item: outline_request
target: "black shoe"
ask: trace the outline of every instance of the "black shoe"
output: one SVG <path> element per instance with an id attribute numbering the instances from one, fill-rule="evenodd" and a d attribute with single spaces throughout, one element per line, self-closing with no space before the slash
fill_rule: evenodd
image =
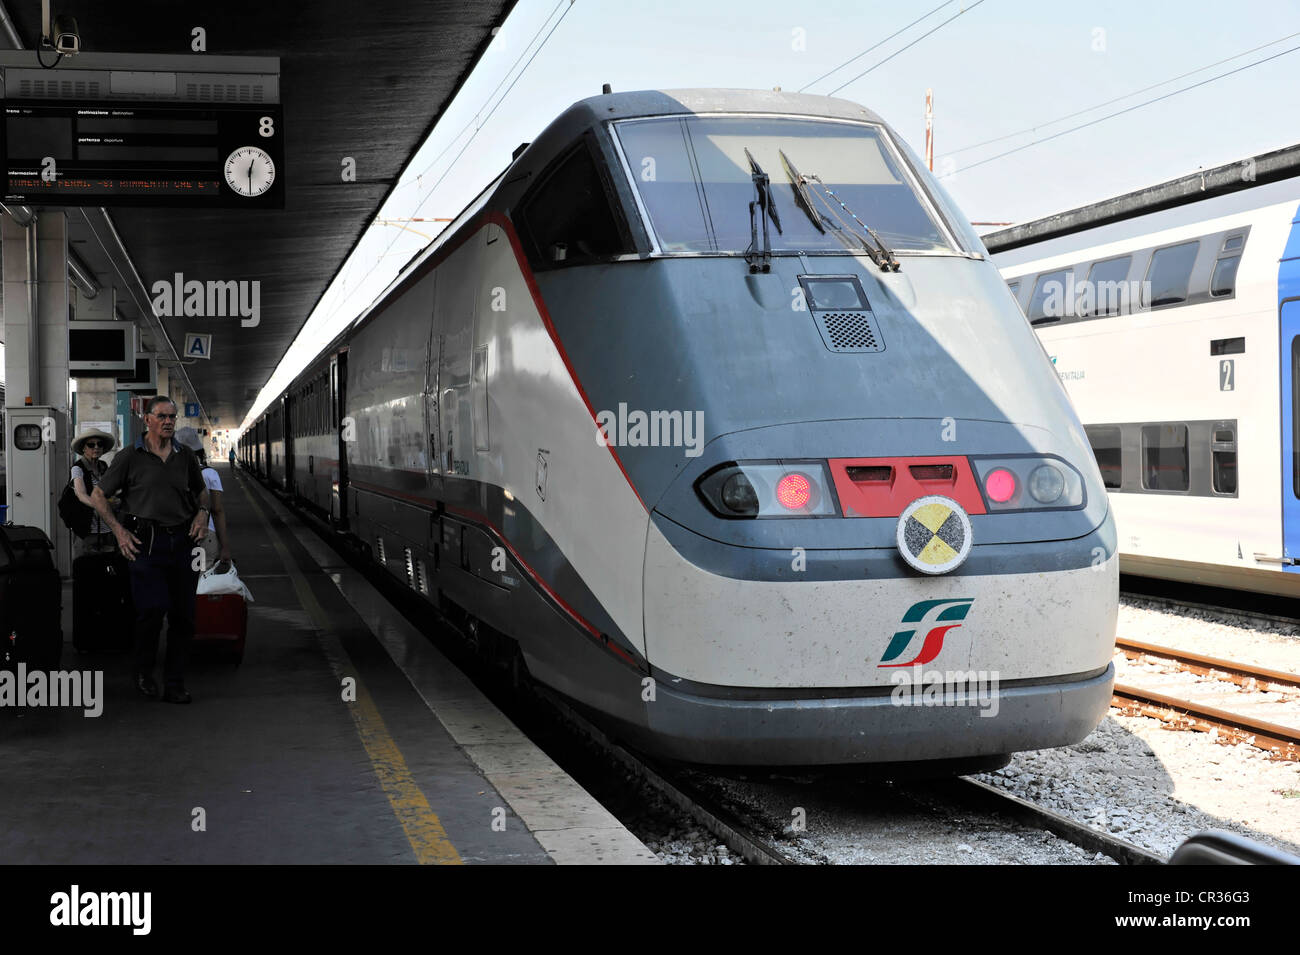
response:
<path id="1" fill-rule="evenodd" d="M 156 699 L 159 695 L 158 687 L 152 676 L 145 674 L 136 674 L 135 681 L 136 690 L 146 697 Z"/>
<path id="2" fill-rule="evenodd" d="M 173 685 L 167 685 L 162 696 L 165 702 L 180 704 L 187 704 L 192 702 L 192 696 L 187 692 L 183 686 Z"/>

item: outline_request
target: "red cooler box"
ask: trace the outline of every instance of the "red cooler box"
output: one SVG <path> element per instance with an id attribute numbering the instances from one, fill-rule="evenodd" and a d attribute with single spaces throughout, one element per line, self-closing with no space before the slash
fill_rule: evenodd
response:
<path id="1" fill-rule="evenodd" d="M 242 662 L 246 640 L 247 622 L 247 603 L 241 594 L 201 594 L 196 596 L 194 651 L 197 655 L 217 657 L 237 663 Z"/>

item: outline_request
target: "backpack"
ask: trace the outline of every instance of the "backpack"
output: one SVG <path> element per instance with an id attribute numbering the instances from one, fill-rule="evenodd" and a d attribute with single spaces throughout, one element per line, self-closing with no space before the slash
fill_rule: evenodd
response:
<path id="1" fill-rule="evenodd" d="M 63 523 L 79 538 L 86 538 L 92 525 L 94 510 L 80 501 L 76 496 L 72 479 L 66 486 L 58 502 L 58 512 Z M 83 469 L 83 488 L 88 496 L 93 492 L 85 465 Z"/>

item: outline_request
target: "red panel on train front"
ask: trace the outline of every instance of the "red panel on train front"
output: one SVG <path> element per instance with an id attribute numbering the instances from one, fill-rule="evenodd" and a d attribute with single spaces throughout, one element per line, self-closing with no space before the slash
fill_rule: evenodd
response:
<path id="1" fill-rule="evenodd" d="M 897 517 L 914 499 L 933 494 L 944 495 L 956 501 L 970 514 L 985 514 L 986 508 L 973 469 L 965 456 L 933 456 L 927 457 L 859 458 L 830 459 L 829 463 L 844 517 Z"/>

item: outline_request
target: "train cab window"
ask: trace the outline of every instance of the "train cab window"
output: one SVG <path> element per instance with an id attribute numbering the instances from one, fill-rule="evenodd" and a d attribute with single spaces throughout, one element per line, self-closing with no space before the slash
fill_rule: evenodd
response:
<path id="1" fill-rule="evenodd" d="M 1144 489 L 1166 491 L 1187 491 L 1189 487 L 1189 469 L 1186 424 L 1157 424 L 1142 426 L 1142 481 Z"/>
<path id="2" fill-rule="evenodd" d="M 1229 252 L 1241 250 L 1244 243 L 1244 235 L 1234 235 L 1225 239 L 1222 248 L 1222 252 Z"/>
<path id="3" fill-rule="evenodd" d="M 1240 259 L 1240 254 L 1221 258 L 1217 261 L 1212 275 L 1210 287 L 1211 295 L 1216 297 L 1231 295 L 1235 287 L 1235 280 Z"/>
<path id="4" fill-rule="evenodd" d="M 1153 254 L 1146 278 L 1149 297 L 1147 303 L 1150 308 L 1180 303 L 1187 299 L 1189 283 L 1199 248 L 1199 241 L 1193 241 L 1156 250 Z"/>
<path id="5" fill-rule="evenodd" d="M 581 263 L 633 251 L 629 242 L 625 242 L 588 145 L 583 141 L 569 153 L 524 201 L 518 215 L 518 222 L 530 245 L 530 258 L 535 268 L 549 268 Z"/>
<path id="6" fill-rule="evenodd" d="M 1121 487 L 1122 480 L 1121 457 L 1121 428 L 1113 426 L 1086 426 L 1085 430 L 1102 476 L 1104 486 L 1109 489 L 1117 489 Z"/>
<path id="7" fill-rule="evenodd" d="M 1120 314 L 1128 289 L 1126 281 L 1131 263 L 1131 257 L 1127 255 L 1095 263 L 1090 267 L 1086 284 L 1081 289 L 1078 303 L 1078 313 L 1082 316 L 1108 316 Z"/>
<path id="8" fill-rule="evenodd" d="M 1068 269 L 1041 274 L 1036 281 L 1027 314 L 1031 324 L 1038 324 L 1058 321 L 1065 315 L 1064 299 Z"/>
<path id="9" fill-rule="evenodd" d="M 1017 282 L 1011 282 L 1007 283 L 1008 289 L 1013 296 L 1014 297 L 1018 298 L 1019 294 L 1020 284 L 1017 280 Z"/>

